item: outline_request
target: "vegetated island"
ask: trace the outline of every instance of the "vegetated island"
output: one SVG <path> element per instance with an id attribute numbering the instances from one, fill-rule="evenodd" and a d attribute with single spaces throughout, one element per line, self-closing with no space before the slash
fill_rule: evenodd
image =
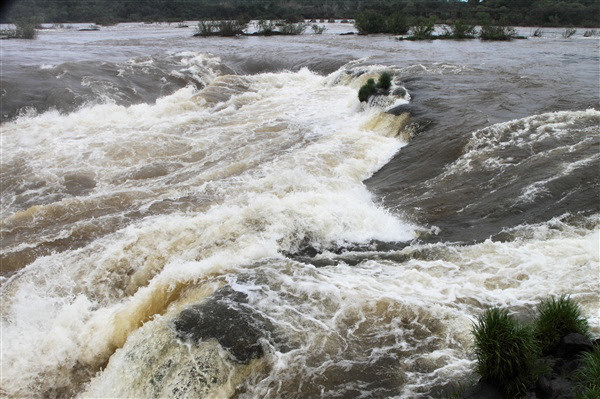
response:
<path id="1" fill-rule="evenodd" d="M 476 372 L 481 377 L 478 383 L 464 391 L 458 390 L 451 397 L 466 399 L 542 398 L 547 399 L 600 399 L 600 338 L 594 339 L 590 333 L 588 322 L 582 315 L 579 306 L 570 297 L 564 296 L 551 297 L 541 301 L 537 307 L 536 317 L 528 322 L 521 322 L 506 309 L 492 308 L 485 311 L 473 326 L 474 348 L 476 359 Z"/>
<path id="2" fill-rule="evenodd" d="M 310 25 L 303 21 L 331 22 L 355 20 L 355 26 L 360 34 L 374 34 L 411 35 L 397 40 L 469 39 L 478 38 L 485 40 L 511 40 L 519 37 L 513 26 L 540 26 L 533 36 L 543 36 L 542 26 L 566 27 L 563 37 L 567 38 L 575 34 L 575 27 L 600 27 L 600 3 L 596 0 L 576 0 L 568 2 L 557 0 L 512 1 L 504 0 L 380 0 L 376 2 L 359 2 L 352 0 L 340 0 L 325 3 L 314 0 L 283 0 L 267 2 L 260 0 L 191 0 L 176 2 L 165 0 L 139 0 L 135 2 L 115 2 L 111 0 L 94 0 L 73 4 L 57 0 L 21 0 L 17 2 L 5 2 L 0 10 L 0 23 L 13 23 L 17 28 L 0 31 L 0 38 L 12 38 L 33 39 L 43 23 L 70 23 L 93 22 L 95 27 L 112 25 L 122 22 L 178 22 L 180 27 L 188 27 L 183 21 L 200 20 L 195 36 L 224 36 L 255 35 L 266 36 L 302 34 Z M 446 24 L 449 28 L 441 35 L 434 35 L 434 24 Z M 256 32 L 248 33 L 245 28 L 250 20 L 259 20 Z M 314 23 L 311 28 L 315 34 L 323 33 L 326 27 Z M 587 29 L 583 36 L 598 36 L 597 29 Z M 474 26 L 482 26 L 477 33 Z"/>

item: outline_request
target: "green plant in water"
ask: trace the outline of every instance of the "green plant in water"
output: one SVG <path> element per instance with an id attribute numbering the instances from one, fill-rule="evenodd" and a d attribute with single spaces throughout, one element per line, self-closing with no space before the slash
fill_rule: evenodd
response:
<path id="1" fill-rule="evenodd" d="M 35 39 L 37 35 L 36 27 L 39 22 L 36 18 L 30 18 L 28 19 L 22 19 L 15 22 L 16 28 L 12 36 L 12 37 L 16 38 L 25 39 Z"/>
<path id="2" fill-rule="evenodd" d="M 388 16 L 385 20 L 385 32 L 390 34 L 403 35 L 409 32 L 410 27 L 407 18 L 402 13 L 396 12 Z"/>
<path id="3" fill-rule="evenodd" d="M 376 93 L 377 89 L 374 79 L 368 79 L 366 83 L 359 89 L 358 95 L 360 102 L 367 102 L 370 96 L 374 95 Z"/>
<path id="4" fill-rule="evenodd" d="M 562 33 L 562 37 L 565 38 L 569 38 L 573 36 L 577 31 L 576 29 L 572 28 L 566 28 L 564 32 Z"/>
<path id="5" fill-rule="evenodd" d="M 444 26 L 444 32 L 445 30 L 444 36 L 456 39 L 471 39 L 475 37 L 476 31 L 475 26 L 464 23 L 460 20 L 456 20 L 448 27 Z"/>
<path id="6" fill-rule="evenodd" d="M 508 41 L 514 39 L 517 35 L 516 29 L 512 27 L 504 26 L 495 26 L 485 25 L 481 27 L 480 34 L 480 38 L 483 40 L 489 40 Z"/>
<path id="7" fill-rule="evenodd" d="M 581 358 L 582 363 L 579 369 L 575 372 L 574 379 L 576 383 L 576 387 L 578 392 L 577 399 L 595 399 L 600 398 L 600 346 L 596 346 L 592 352 L 586 352 Z"/>
<path id="8" fill-rule="evenodd" d="M 420 18 L 422 19 L 417 19 L 415 25 L 411 27 L 412 38 L 419 40 L 428 40 L 433 38 L 434 27 L 435 21 L 434 17 L 428 19 Z"/>
<path id="9" fill-rule="evenodd" d="M 539 315 L 535 324 L 535 335 L 540 344 L 541 352 L 545 355 L 552 352 L 560 341 L 562 337 L 571 333 L 578 333 L 589 337 L 589 328 L 587 320 L 582 315 L 579 306 L 567 296 L 563 295 L 558 298 L 552 297 L 541 302 L 538 306 L 538 311 Z"/>
<path id="10" fill-rule="evenodd" d="M 257 31 L 259 34 L 268 35 L 272 34 L 275 30 L 278 24 L 274 21 L 261 19 L 261 20 L 257 21 L 256 25 Z"/>
<path id="11" fill-rule="evenodd" d="M 377 88 L 383 89 L 384 90 L 388 90 L 391 86 L 391 76 L 389 73 L 385 72 L 381 74 L 377 83 Z"/>
<path id="12" fill-rule="evenodd" d="M 306 29 L 307 28 L 307 24 L 303 23 L 289 23 L 284 25 L 280 28 L 280 32 L 286 35 L 299 35 L 303 33 Z"/>
<path id="13" fill-rule="evenodd" d="M 381 14 L 377 12 L 368 10 L 358 14 L 355 19 L 355 26 L 357 30 L 361 33 L 365 34 L 372 33 L 385 33 L 386 29 L 386 18 Z"/>
<path id="14" fill-rule="evenodd" d="M 312 31 L 316 34 L 321 34 L 326 31 L 327 28 L 326 27 L 321 25 L 321 26 L 317 24 L 313 24 L 311 27 Z"/>
<path id="15" fill-rule="evenodd" d="M 474 343 L 477 362 L 476 371 L 484 380 L 497 386 L 510 396 L 517 395 L 525 391 L 527 386 L 534 378 L 534 369 L 537 352 L 537 346 L 534 339 L 534 333 L 530 326 L 520 324 L 503 309 L 493 308 L 485 311 L 473 328 Z"/>

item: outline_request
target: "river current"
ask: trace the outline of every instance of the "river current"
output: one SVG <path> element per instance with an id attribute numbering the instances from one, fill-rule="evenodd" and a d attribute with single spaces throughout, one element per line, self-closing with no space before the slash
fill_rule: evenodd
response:
<path id="1" fill-rule="evenodd" d="M 600 40 L 581 36 L 563 39 L 559 29 L 547 29 L 542 37 L 504 43 L 473 41 L 400 42 L 389 36 L 337 35 L 354 30 L 351 24 L 328 24 L 326 33 L 284 37 L 194 38 L 192 23 L 187 29 L 167 24 L 121 24 L 89 32 L 65 27 L 42 30 L 35 41 L 2 40 L 1 109 L 1 314 L 2 352 L 0 393 L 5 397 L 158 398 L 446 398 L 458 384 L 473 379 L 472 322 L 489 306 L 502 306 L 530 318 L 537 302 L 550 295 L 568 294 L 580 304 L 596 336 L 600 333 L 599 235 L 600 179 Z M 360 104 L 356 93 L 362 84 L 384 72 L 393 74 L 392 92 Z M 519 28 L 528 37 L 534 29 Z"/>

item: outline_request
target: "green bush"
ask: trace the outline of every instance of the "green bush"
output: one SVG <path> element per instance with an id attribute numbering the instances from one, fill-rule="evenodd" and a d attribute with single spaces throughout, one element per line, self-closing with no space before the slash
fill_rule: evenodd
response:
<path id="1" fill-rule="evenodd" d="M 557 299 L 553 297 L 543 301 L 538 306 L 538 311 L 539 315 L 535 324 L 535 335 L 540 344 L 541 351 L 544 355 L 552 352 L 560 341 L 562 337 L 571 333 L 578 333 L 589 337 L 589 328 L 587 320 L 581 315 L 581 311 L 577 304 L 564 294 Z"/>
<path id="2" fill-rule="evenodd" d="M 385 32 L 387 33 L 401 35 L 407 34 L 410 28 L 408 20 L 404 15 L 398 12 L 395 12 L 385 19 Z"/>
<path id="3" fill-rule="evenodd" d="M 30 18 L 32 19 L 25 19 L 19 20 L 15 22 L 16 28 L 14 32 L 10 36 L 15 38 L 26 39 L 35 39 L 37 35 L 36 27 L 38 23 L 36 19 Z"/>
<path id="4" fill-rule="evenodd" d="M 262 35 L 268 35 L 272 34 L 275 30 L 278 24 L 274 21 L 261 19 L 261 20 L 257 21 L 256 28 L 257 28 L 257 32 Z"/>
<path id="5" fill-rule="evenodd" d="M 480 38 L 483 40 L 491 40 L 508 41 L 513 39 L 517 36 L 516 31 L 513 27 L 501 26 L 495 26 L 485 25 L 481 27 L 480 34 Z"/>
<path id="6" fill-rule="evenodd" d="M 283 34 L 288 35 L 299 35 L 303 33 L 306 29 L 307 28 L 307 24 L 303 23 L 289 23 L 284 25 L 280 28 L 280 32 Z"/>
<path id="7" fill-rule="evenodd" d="M 427 40 L 433 38 L 434 26 L 435 21 L 434 18 L 427 19 L 421 18 L 415 21 L 415 25 L 411 27 L 412 38 L 419 40 Z"/>
<path id="8" fill-rule="evenodd" d="M 386 21 L 385 17 L 381 14 L 377 12 L 371 11 L 367 11 L 358 14 L 355 19 L 355 26 L 357 30 L 361 33 L 365 34 L 370 33 L 385 33 L 386 29 Z"/>
<path id="9" fill-rule="evenodd" d="M 380 75 L 377 85 L 377 89 L 378 88 L 385 90 L 389 90 L 391 86 L 391 76 L 389 73 L 385 72 Z"/>
<path id="10" fill-rule="evenodd" d="M 370 96 L 374 95 L 376 93 L 377 89 L 375 82 L 373 79 L 368 79 L 366 83 L 360 88 L 358 93 L 359 101 L 362 102 L 367 102 Z"/>
<path id="11" fill-rule="evenodd" d="M 241 19 L 236 20 L 210 21 L 199 21 L 197 27 L 197 31 L 196 35 L 201 36 L 234 36 L 242 34 L 247 27 L 247 22 Z"/>
<path id="12" fill-rule="evenodd" d="M 576 29 L 572 28 L 566 28 L 564 32 L 562 33 L 562 37 L 565 38 L 569 38 L 574 35 L 577 31 Z"/>
<path id="13" fill-rule="evenodd" d="M 326 31 L 327 28 L 324 26 L 316 24 L 313 24 L 311 27 L 313 33 L 317 34 L 321 34 Z"/>
<path id="14" fill-rule="evenodd" d="M 476 31 L 475 26 L 464 23 L 460 20 L 456 20 L 448 27 L 444 26 L 444 32 L 445 30 L 444 36 L 456 39 L 471 39 L 475 37 Z"/>
<path id="15" fill-rule="evenodd" d="M 534 338 L 533 330 L 529 326 L 520 324 L 510 316 L 506 310 L 494 308 L 485 311 L 473 328 L 474 343 L 477 360 L 476 372 L 486 381 L 504 390 L 507 395 L 513 396 L 523 392 L 534 377 L 534 366 L 537 354 L 537 348 Z"/>
<path id="16" fill-rule="evenodd" d="M 592 352 L 587 352 L 581 357 L 582 364 L 575 374 L 575 380 L 578 392 L 577 399 L 595 399 L 600 398 L 600 347 L 596 346 Z"/>

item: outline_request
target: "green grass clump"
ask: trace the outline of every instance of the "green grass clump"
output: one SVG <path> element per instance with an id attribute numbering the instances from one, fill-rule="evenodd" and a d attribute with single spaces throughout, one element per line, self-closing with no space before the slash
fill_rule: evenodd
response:
<path id="1" fill-rule="evenodd" d="M 378 89 L 389 90 L 391 86 L 391 76 L 388 72 L 383 72 L 380 76 L 377 83 L 375 83 L 374 79 L 368 79 L 366 83 L 359 89 L 358 95 L 360 102 L 367 102 L 369 98 L 377 93 Z"/>
<path id="2" fill-rule="evenodd" d="M 365 85 L 362 86 L 359 90 L 358 95 L 360 102 L 367 102 L 370 96 L 374 95 L 376 93 L 377 89 L 375 82 L 373 79 L 368 79 Z"/>
<path id="3" fill-rule="evenodd" d="M 541 302 L 538 306 L 538 311 L 539 315 L 535 324 L 535 333 L 540 345 L 543 354 L 549 354 L 555 349 L 561 338 L 570 333 L 578 333 L 589 337 L 589 328 L 587 320 L 582 316 L 581 311 L 577 304 L 567 296 L 563 295 L 558 298 L 552 297 Z"/>
<path id="4" fill-rule="evenodd" d="M 503 309 L 493 308 L 485 311 L 473 328 L 473 333 L 475 344 L 475 352 L 477 359 L 477 372 L 484 380 L 504 390 L 507 395 L 512 396 L 517 395 L 525 391 L 528 385 L 534 378 L 534 366 L 538 351 L 534 338 L 534 333 L 530 326 L 520 324 Z"/>
<path id="5" fill-rule="evenodd" d="M 575 379 L 579 393 L 577 396 L 578 399 L 595 399 L 600 398 L 600 347 L 596 346 L 592 352 L 587 352 L 581 357 L 582 364 L 575 374 Z"/>
<path id="6" fill-rule="evenodd" d="M 377 85 L 377 88 L 380 88 L 384 90 L 388 90 L 391 86 L 391 76 L 389 73 L 385 72 L 380 75 Z"/>

